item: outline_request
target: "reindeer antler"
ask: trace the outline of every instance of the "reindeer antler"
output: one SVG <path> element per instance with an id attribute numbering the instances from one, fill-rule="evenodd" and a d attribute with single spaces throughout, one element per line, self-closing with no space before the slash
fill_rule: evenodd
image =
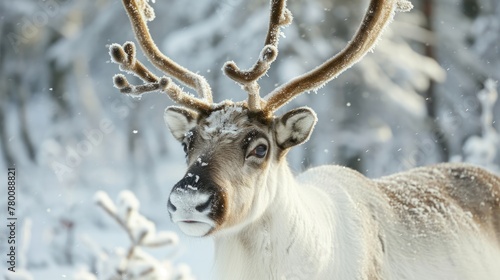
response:
<path id="1" fill-rule="evenodd" d="M 119 74 L 114 76 L 114 84 L 122 93 L 138 95 L 148 92 L 160 90 L 166 92 L 173 101 L 192 109 L 208 112 L 211 108 L 213 101 L 210 87 L 205 78 L 179 65 L 163 54 L 158 48 L 154 42 L 149 32 L 146 21 L 154 19 L 154 13 L 152 9 L 145 0 L 123 0 L 122 2 L 129 17 L 136 37 L 144 53 L 153 65 L 164 72 L 170 75 L 187 86 L 193 89 L 199 94 L 200 98 L 196 98 L 185 92 L 169 78 L 165 77 L 159 78 L 150 71 L 141 63 L 136 58 L 135 45 L 131 42 L 127 42 L 122 46 L 115 44 L 110 45 L 110 54 L 114 62 L 120 64 L 121 70 L 134 74 L 143 80 L 145 84 L 137 86 L 130 85 L 124 75 Z"/>
<path id="2" fill-rule="evenodd" d="M 286 0 L 271 0 L 271 11 L 269 27 L 264 47 L 260 54 L 258 61 L 248 70 L 242 71 L 231 61 L 226 63 L 223 68 L 225 74 L 242 85 L 248 93 L 248 106 L 250 110 L 263 111 L 265 116 L 272 117 L 274 112 L 300 94 L 307 91 L 321 87 L 360 60 L 367 52 L 373 48 L 385 28 L 393 17 L 395 10 L 406 11 L 412 9 L 412 4 L 405 0 L 371 0 L 369 6 L 361 24 L 356 33 L 349 43 L 342 51 L 311 71 L 293 79 L 277 88 L 261 100 L 259 93 L 259 86 L 256 81 L 269 70 L 271 63 L 277 58 L 278 52 L 277 47 L 281 27 L 290 23 L 292 19 L 292 15 L 286 7 Z"/>
<path id="3" fill-rule="evenodd" d="M 259 78 L 266 74 L 270 67 L 277 57 L 280 28 L 292 22 L 292 15 L 286 7 L 286 0 L 271 0 L 271 9 L 269 26 L 264 46 L 256 63 L 249 70 L 240 70 L 233 61 L 229 61 L 224 64 L 223 70 L 226 75 L 240 84 L 248 94 L 247 107 L 252 111 L 261 111 L 265 117 L 271 118 L 274 112 L 300 94 L 307 91 L 317 89 L 333 79 L 361 59 L 367 52 L 373 48 L 386 26 L 393 17 L 395 10 L 408 11 L 413 7 L 407 0 L 371 0 L 362 22 L 355 35 L 343 50 L 316 68 L 287 82 L 274 90 L 263 99 L 259 95 L 260 88 L 257 82 Z M 172 100 L 186 107 L 208 113 L 217 106 L 213 104 L 211 90 L 205 78 L 182 67 L 163 54 L 157 47 L 152 39 L 145 21 L 154 19 L 154 13 L 151 7 L 147 4 L 147 0 L 123 0 L 124 6 L 130 19 L 135 35 L 144 53 L 155 66 L 197 92 L 201 98 L 197 98 L 185 92 L 169 78 L 165 77 L 158 78 L 136 59 L 135 45 L 131 42 L 127 42 L 122 46 L 115 44 L 110 45 L 110 54 L 114 62 L 120 64 L 121 70 L 134 74 L 142 79 L 146 83 L 138 86 L 130 85 L 124 75 L 119 74 L 114 77 L 115 86 L 123 93 L 139 95 L 148 92 L 160 90 L 166 92 Z"/>
<path id="4" fill-rule="evenodd" d="M 248 106 L 250 110 L 257 111 L 261 110 L 261 106 L 263 102 L 260 97 L 259 92 L 260 88 L 257 82 L 269 69 L 273 61 L 277 58 L 278 52 L 278 44 L 280 33 L 280 27 L 290 24 L 292 20 L 292 15 L 286 7 L 286 0 L 271 0 L 270 16 L 270 20 L 264 48 L 263 48 L 257 61 L 249 70 L 240 70 L 233 61 L 229 61 L 224 64 L 223 70 L 226 75 L 237 82 L 242 85 L 249 95 L 248 100 Z"/>
<path id="5" fill-rule="evenodd" d="M 307 91 L 319 88 L 333 79 L 357 62 L 369 51 L 373 48 L 386 26 L 392 19 L 396 10 L 403 11 L 409 11 L 413 7 L 411 3 L 405 0 L 371 0 L 362 22 L 354 36 L 343 50 L 316 68 L 300 76 L 293 79 L 277 88 L 265 97 L 267 102 L 263 110 L 267 115 L 271 115 L 277 110 L 300 94 Z"/>

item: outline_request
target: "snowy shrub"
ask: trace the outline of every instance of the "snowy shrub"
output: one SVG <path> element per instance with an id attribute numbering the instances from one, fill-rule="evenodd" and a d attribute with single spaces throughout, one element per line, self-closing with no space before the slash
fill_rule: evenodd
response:
<path id="1" fill-rule="evenodd" d="M 130 245 L 126 248 L 115 248 L 112 253 L 106 253 L 101 250 L 98 254 L 97 258 L 99 262 L 97 270 L 98 279 L 168 279 L 194 279 L 191 275 L 190 269 L 185 265 L 174 266 L 169 260 L 159 260 L 146 252 L 144 248 L 156 248 L 168 246 L 174 246 L 179 242 L 176 233 L 163 231 L 157 232 L 155 224 L 139 213 L 139 202 L 134 194 L 129 191 L 123 191 L 119 194 L 116 205 L 110 198 L 106 192 L 98 191 L 94 197 L 96 204 L 102 208 L 107 214 L 117 222 L 126 233 L 130 240 Z M 85 271 L 79 271 L 76 278 L 81 279 L 96 279 L 91 274 Z"/>

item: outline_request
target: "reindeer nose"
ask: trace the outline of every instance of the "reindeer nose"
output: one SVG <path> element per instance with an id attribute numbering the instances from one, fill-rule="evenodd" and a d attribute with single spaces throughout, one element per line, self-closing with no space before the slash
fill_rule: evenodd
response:
<path id="1" fill-rule="evenodd" d="M 204 212 L 210 209 L 214 200 L 214 194 L 210 195 L 202 193 L 190 192 L 183 192 L 173 191 L 170 196 L 167 204 L 168 212 L 173 213 L 180 209 L 186 212 Z"/>
<path id="2" fill-rule="evenodd" d="M 174 213 L 178 211 L 189 213 L 204 212 L 211 209 L 215 196 L 213 193 L 207 193 L 206 191 L 200 190 L 195 185 L 191 185 L 189 178 L 187 178 L 182 180 L 174 186 L 168 200 L 167 206 L 169 213 Z"/>

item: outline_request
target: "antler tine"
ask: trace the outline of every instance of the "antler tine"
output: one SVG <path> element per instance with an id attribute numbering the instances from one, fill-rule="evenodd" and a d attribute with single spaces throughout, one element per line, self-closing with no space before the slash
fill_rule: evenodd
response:
<path id="1" fill-rule="evenodd" d="M 209 104 L 203 100 L 194 97 L 182 91 L 182 89 L 174 83 L 172 81 L 170 78 L 164 77 L 160 78 L 157 82 L 146 83 L 146 84 L 136 86 L 134 85 L 130 85 L 125 76 L 121 74 L 118 74 L 113 77 L 115 87 L 119 89 L 121 93 L 133 95 L 141 95 L 145 93 L 156 91 L 163 91 L 167 93 L 171 99 L 182 105 L 200 112 L 209 112 L 211 108 L 210 104 Z"/>
<path id="2" fill-rule="evenodd" d="M 277 88 L 265 97 L 267 101 L 265 108 L 263 110 L 268 115 L 270 115 L 282 106 L 303 92 L 316 89 L 321 87 L 357 62 L 369 51 L 373 48 L 388 23 L 392 20 L 395 10 L 404 11 L 408 11 L 413 7 L 411 3 L 405 0 L 371 0 L 367 11 L 360 26 L 352 39 L 342 51 L 316 68 L 300 76 L 293 79 Z"/>
<path id="3" fill-rule="evenodd" d="M 158 48 L 154 42 L 149 32 L 146 21 L 154 19 L 154 13 L 152 9 L 146 2 L 146 0 L 123 0 L 123 4 L 131 22 L 135 35 L 144 53 L 153 65 L 196 91 L 200 95 L 201 99 L 196 98 L 185 92 L 168 78 L 164 77 L 160 78 L 157 77 L 135 58 L 135 47 L 133 43 L 129 42 L 125 43 L 123 47 L 117 44 L 110 45 L 110 54 L 114 62 L 120 64 L 121 70 L 131 72 L 148 83 L 138 86 L 131 86 L 123 75 L 115 75 L 114 79 L 115 85 L 121 92 L 131 94 L 139 95 L 147 92 L 159 90 L 165 91 L 174 102 L 199 111 L 209 111 L 213 102 L 210 87 L 205 78 L 179 65 L 163 54 Z"/>
<path id="4" fill-rule="evenodd" d="M 150 71 L 140 62 L 136 58 L 136 51 L 134 43 L 130 42 L 127 42 L 122 46 L 118 44 L 113 44 L 109 47 L 109 51 L 112 61 L 120 65 L 120 70 L 136 75 L 148 84 L 138 87 L 130 85 L 124 75 L 119 74 L 114 76 L 114 84 L 122 93 L 131 94 L 140 94 L 151 91 L 158 90 L 159 88 L 159 78 Z M 145 90 L 150 89 L 152 90 Z"/>
<path id="5" fill-rule="evenodd" d="M 243 86 L 243 87 L 248 94 L 248 106 L 250 110 L 259 111 L 264 102 L 261 99 L 259 93 L 260 88 L 257 82 L 269 69 L 272 63 L 277 58 L 278 52 L 277 48 L 280 34 L 280 27 L 290 24 L 292 20 L 292 16 L 290 12 L 286 7 L 286 0 L 271 0 L 271 9 L 269 25 L 264 47 L 261 52 L 257 61 L 249 70 L 240 70 L 234 61 L 230 61 L 226 62 L 223 67 L 223 70 L 226 75 Z"/>

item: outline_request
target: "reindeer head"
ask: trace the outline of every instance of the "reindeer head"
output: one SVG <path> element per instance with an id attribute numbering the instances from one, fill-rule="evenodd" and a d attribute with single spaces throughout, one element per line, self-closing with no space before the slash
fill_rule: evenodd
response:
<path id="1" fill-rule="evenodd" d="M 188 169 L 184 177 L 173 188 L 168 201 L 168 209 L 172 219 L 186 234 L 198 236 L 205 235 L 212 232 L 244 225 L 256 219 L 272 201 L 276 190 L 267 182 L 275 180 L 275 170 L 286 151 L 291 147 L 307 140 L 316 121 L 314 112 L 306 108 L 293 110 L 280 117 L 269 119 L 250 111 L 246 106 L 228 103 L 212 111 L 207 115 L 201 115 L 194 111 L 177 107 L 168 107 L 165 114 L 166 122 L 175 138 L 181 142 L 186 153 Z"/>
<path id="2" fill-rule="evenodd" d="M 260 97 L 257 81 L 266 73 L 278 54 L 277 50 L 280 27 L 287 25 L 292 21 L 292 15 L 286 7 L 286 0 L 271 0 L 270 23 L 265 43 L 258 60 L 248 71 L 240 70 L 233 61 L 225 63 L 223 70 L 226 75 L 241 85 L 248 94 L 247 100 L 239 102 L 225 101 L 217 104 L 213 102 L 210 86 L 203 77 L 182 67 L 160 52 L 153 41 L 145 21 L 154 18 L 154 13 L 145 0 L 122 0 L 128 14 L 138 41 L 144 53 L 155 66 L 197 92 L 200 98 L 189 95 L 167 77 L 158 78 L 135 58 L 135 44 L 128 42 L 123 45 L 113 44 L 110 48 L 110 55 L 123 71 L 131 72 L 146 82 L 138 86 L 130 85 L 122 74 L 115 75 L 114 84 L 123 93 L 137 95 L 158 90 L 166 93 L 172 100 L 181 105 L 168 107 L 165 112 L 165 120 L 174 137 L 183 145 L 187 160 L 188 170 L 181 180 L 174 186 L 168 200 L 168 210 L 172 219 L 187 235 L 204 236 L 223 231 L 242 227 L 258 218 L 272 202 L 278 186 L 276 182 L 278 168 L 290 148 L 307 141 L 317 120 L 315 113 L 307 107 L 295 109 L 280 116 L 275 116 L 274 112 L 299 94 L 320 87 L 337 76 L 364 56 L 373 46 L 397 8 L 407 10 L 412 6 L 403 0 L 372 0 L 360 28 L 350 42 L 342 51 L 313 70 L 282 85 L 263 98 Z"/>

